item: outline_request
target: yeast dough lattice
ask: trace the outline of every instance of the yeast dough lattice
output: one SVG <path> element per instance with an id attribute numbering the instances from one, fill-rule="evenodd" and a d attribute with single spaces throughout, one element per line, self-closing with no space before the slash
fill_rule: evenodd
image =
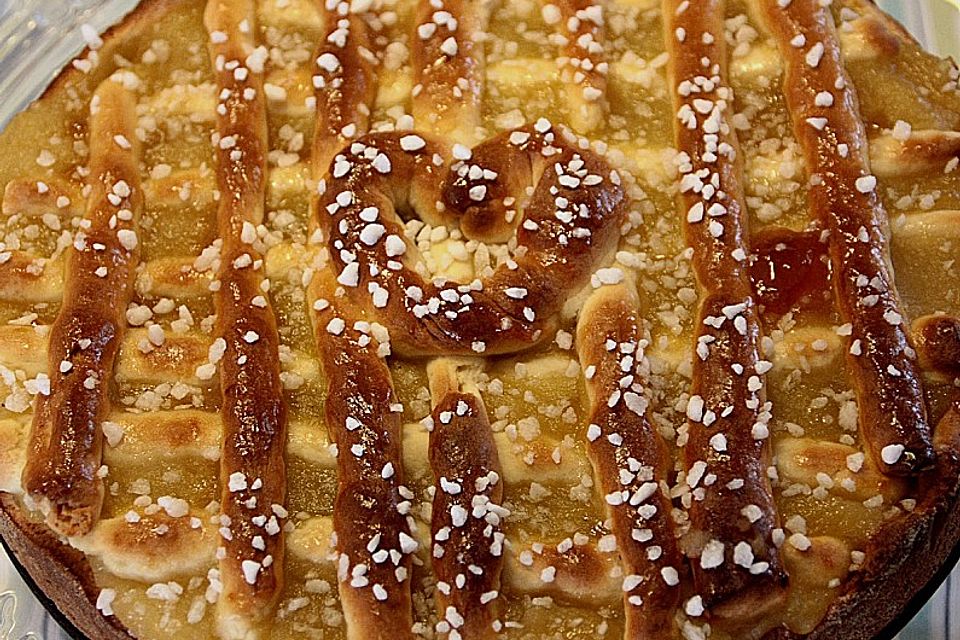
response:
<path id="1" fill-rule="evenodd" d="M 3 540 L 41 588 L 88 637 L 355 638 L 868 638 L 894 617 L 942 564 L 960 534 L 956 512 L 960 435 L 955 392 L 960 336 L 956 259 L 960 202 L 960 99 L 957 67 L 923 53 L 900 27 L 862 0 L 579 0 L 474 3 L 454 0 L 151 0 L 89 48 L 0 136 L 4 234 L 0 265 L 0 370 L 4 386 L 0 441 Z"/>

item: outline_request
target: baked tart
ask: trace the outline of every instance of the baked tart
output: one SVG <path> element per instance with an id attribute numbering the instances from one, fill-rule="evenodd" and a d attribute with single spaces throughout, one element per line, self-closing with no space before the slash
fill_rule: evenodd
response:
<path id="1" fill-rule="evenodd" d="M 960 96 L 957 66 L 923 52 L 903 29 L 866 0 L 147 0 L 102 38 L 86 28 L 89 46 L 0 137 L 3 236 L 0 257 L 0 532 L 11 554 L 74 627 L 91 639 L 146 638 L 735 639 L 872 638 L 941 570 L 960 536 L 960 263 Z"/>

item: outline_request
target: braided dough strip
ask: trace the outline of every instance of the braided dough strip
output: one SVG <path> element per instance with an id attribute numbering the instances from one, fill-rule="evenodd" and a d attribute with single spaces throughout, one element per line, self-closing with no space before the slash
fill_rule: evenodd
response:
<path id="1" fill-rule="evenodd" d="M 486 142 L 472 152 L 491 161 L 484 166 L 462 160 L 447 171 L 444 147 L 415 134 L 374 134 L 356 142 L 335 157 L 318 209 L 334 268 L 351 304 L 380 321 L 389 331 L 393 350 L 414 356 L 512 353 L 536 343 L 565 301 L 588 278 L 599 261 L 613 249 L 618 237 L 623 195 L 618 176 L 598 155 L 574 146 L 544 121 L 534 126 L 507 132 Z M 517 231 L 517 244 L 525 249 L 515 260 L 500 267 L 489 277 L 465 284 L 451 281 L 427 280 L 416 270 L 416 250 L 404 242 L 404 227 L 395 210 L 412 207 L 425 219 L 443 221 L 463 212 L 465 232 L 474 218 L 481 221 L 503 215 L 504 202 L 521 201 L 525 193 L 503 190 L 537 184 Z M 442 196 L 444 212 L 436 211 Z"/>
<path id="2" fill-rule="evenodd" d="M 435 481 L 435 492 L 432 504 L 432 567 L 438 581 L 436 599 L 439 622 L 437 630 L 451 639 L 494 639 L 499 628 L 498 605 L 505 537 L 501 529 L 501 520 L 508 512 L 500 506 L 503 499 L 503 483 L 498 454 L 483 401 L 475 388 L 460 389 L 456 364 L 439 358 L 428 365 L 431 393 L 435 400 L 429 446 L 429 458 Z"/>
<path id="3" fill-rule="evenodd" d="M 609 112 L 605 98 L 608 66 L 604 52 L 604 28 L 603 5 L 593 0 L 557 0 L 559 10 L 555 18 L 557 34 L 561 42 L 559 63 L 561 80 L 564 84 L 565 93 L 563 102 L 568 123 L 577 132 L 586 134 L 602 125 Z"/>
<path id="4" fill-rule="evenodd" d="M 624 572 L 623 594 L 626 625 L 623 637 L 647 640 L 675 637 L 674 615 L 680 598 L 679 583 L 685 569 L 685 561 L 678 549 L 671 515 L 672 507 L 666 483 L 673 466 L 664 444 L 645 416 L 646 406 L 642 385 L 645 381 L 640 370 L 645 342 L 641 335 L 637 296 L 631 283 L 602 287 L 592 294 L 582 308 L 577 327 L 577 347 L 581 365 L 586 373 L 586 387 L 591 409 L 590 424 L 587 434 L 589 454 L 605 501 Z"/>
<path id="5" fill-rule="evenodd" d="M 809 173 L 813 176 L 809 190 L 811 214 L 827 226 L 834 277 L 835 300 L 851 336 L 847 359 L 858 401 L 860 431 L 876 462 L 885 474 L 907 475 L 932 467 L 934 455 L 920 372 L 890 267 L 887 216 L 876 191 L 877 181 L 870 173 L 865 127 L 860 117 L 855 88 L 846 74 L 830 11 L 814 0 L 795 0 L 784 7 L 776 0 L 762 0 L 768 23 L 786 63 L 784 91 L 793 122 L 794 132 L 804 152 Z"/>
<path id="6" fill-rule="evenodd" d="M 508 132 L 472 150 L 456 147 L 452 153 L 461 159 L 448 168 L 447 149 L 416 134 L 372 134 L 353 142 L 332 160 L 314 209 L 334 267 L 317 273 L 311 285 L 319 350 L 331 392 L 327 402 L 327 423 L 338 449 L 339 481 L 335 517 L 340 563 L 340 589 L 351 637 L 361 638 L 377 629 L 410 629 L 411 620 L 406 551 L 412 553 L 405 513 L 408 508 L 400 478 L 402 461 L 399 417 L 391 411 L 394 401 L 390 373 L 384 359 L 398 345 L 417 356 L 471 354 L 488 350 L 502 353 L 525 348 L 540 338 L 542 324 L 556 314 L 572 287 L 585 280 L 615 242 L 622 213 L 619 180 L 604 161 L 588 151 L 577 151 L 544 121 L 534 127 Z M 415 249 L 407 246 L 397 208 L 413 209 L 428 219 L 442 223 L 457 215 L 477 221 L 476 234 L 490 230 L 484 220 L 505 216 L 505 201 L 514 201 L 535 181 L 534 197 L 525 211 L 518 242 L 529 247 L 524 256 L 485 280 L 466 284 L 427 281 L 407 263 L 416 261 Z M 494 590 L 499 563 L 489 560 L 490 574 L 462 593 L 440 601 L 446 614 L 449 605 L 469 619 L 470 628 L 486 629 L 492 608 L 478 598 Z M 466 443 L 456 428 L 433 439 L 437 448 Z M 457 396 L 471 412 L 470 426 L 486 419 L 469 395 Z M 508 169 L 506 186 L 516 192 L 499 193 L 498 169 Z M 474 151 L 497 169 L 468 163 Z M 492 445 L 473 441 L 473 450 L 491 455 Z M 373 553 L 386 548 L 390 562 L 376 562 Z M 472 544 L 476 533 L 472 528 L 458 541 Z M 437 475 L 444 474 L 445 461 L 434 458 Z M 496 471 L 500 466 L 491 458 L 485 471 Z M 489 500 L 496 501 L 498 488 L 490 487 Z M 459 566 L 441 564 L 453 574 Z M 441 196 L 446 202 L 438 212 Z"/>
<path id="7" fill-rule="evenodd" d="M 419 0 L 414 32 L 411 36 L 412 61 L 415 77 L 412 102 L 412 112 L 417 128 L 433 133 L 442 139 L 468 144 L 479 141 L 478 130 L 481 124 L 481 100 L 484 87 L 484 59 L 483 44 L 479 40 L 487 20 L 486 3 L 473 0 Z"/>
<path id="8" fill-rule="evenodd" d="M 119 84 L 108 79 L 99 86 L 91 103 L 90 132 L 90 188 L 85 217 L 91 226 L 77 236 L 66 261 L 64 300 L 51 331 L 47 358 L 50 383 L 49 391 L 39 393 L 22 481 L 26 492 L 47 514 L 47 523 L 62 536 L 77 536 L 89 533 L 99 516 L 103 499 L 103 485 L 100 475 L 102 440 L 101 424 L 110 410 L 109 383 L 126 326 L 125 310 L 132 296 L 135 271 L 139 258 L 136 230 L 143 208 L 140 172 L 140 147 L 136 135 L 135 98 Z"/>
<path id="9" fill-rule="evenodd" d="M 217 114 L 217 179 L 219 191 L 218 224 L 222 240 L 220 282 L 215 298 L 221 347 L 220 384 L 223 396 L 223 438 L 220 462 L 222 545 L 220 570 L 223 587 L 217 610 L 219 633 L 225 637 L 248 637 L 251 625 L 270 618 L 283 586 L 284 545 L 282 527 L 286 486 L 284 453 L 286 441 L 286 411 L 280 377 L 277 323 L 265 293 L 269 290 L 261 273 L 263 260 L 253 245 L 263 218 L 267 132 L 262 66 L 267 50 L 254 48 L 255 13 L 253 0 L 209 0 L 203 21 L 211 35 L 210 55 L 219 86 Z"/>
<path id="10" fill-rule="evenodd" d="M 313 77 L 317 101 L 317 116 L 312 155 L 312 168 L 320 168 L 321 175 L 314 175 L 319 180 L 333 156 L 350 140 L 367 133 L 372 109 L 376 98 L 377 84 L 375 71 L 376 59 L 370 48 L 370 29 L 361 16 L 350 13 L 349 3 L 326 0 L 317 0 L 327 29 L 315 57 L 316 73 Z"/>
<path id="11" fill-rule="evenodd" d="M 772 366 L 759 359 L 760 328 L 748 270 L 745 209 L 737 157 L 737 141 L 724 112 L 732 108 L 733 96 L 727 85 L 723 0 L 705 0 L 695 3 L 678 0 L 664 0 L 663 10 L 677 114 L 676 139 L 682 158 L 680 191 L 686 238 L 694 251 L 693 264 L 705 295 L 700 306 L 691 395 L 687 410 L 689 432 L 684 449 L 688 486 L 692 490 L 690 538 L 696 558 L 692 568 L 697 591 L 714 614 L 747 620 L 780 603 L 786 578 L 771 534 L 779 524 L 767 475 L 769 457 L 766 422 L 770 413 L 764 401 L 762 375 Z"/>
<path id="12" fill-rule="evenodd" d="M 331 442 L 337 446 L 337 485 L 333 516 L 337 550 L 339 593 L 350 640 L 414 638 L 410 578 L 410 556 L 417 547 L 406 518 L 413 495 L 403 485 L 401 406 L 397 402 L 389 369 L 384 358 L 389 351 L 383 327 L 353 319 L 352 309 L 336 293 L 338 286 L 327 269 L 317 274 L 311 284 L 318 349 L 329 391 L 325 402 L 325 416 Z"/>

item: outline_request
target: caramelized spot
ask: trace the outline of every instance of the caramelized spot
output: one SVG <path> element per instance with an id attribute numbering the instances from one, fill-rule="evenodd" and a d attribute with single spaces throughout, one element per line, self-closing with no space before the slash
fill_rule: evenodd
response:
<path id="1" fill-rule="evenodd" d="M 153 436 L 157 438 L 157 443 L 168 449 L 179 449 L 194 443 L 201 444 L 211 440 L 211 421 L 203 412 L 185 411 L 180 411 L 175 413 L 177 419 L 167 420 L 150 426 L 148 420 L 144 421 L 146 427 L 153 426 L 155 430 Z"/>
<path id="2" fill-rule="evenodd" d="M 821 232 L 816 229 L 798 232 L 780 227 L 770 227 L 759 232 L 753 236 L 753 259 L 751 265 L 751 277 L 760 308 L 767 317 L 782 315 L 799 307 L 819 313 L 827 313 L 832 305 L 830 285 L 831 267 L 826 255 L 827 246 L 820 241 Z"/>
<path id="3" fill-rule="evenodd" d="M 949 316 L 925 316 L 916 320 L 913 324 L 916 346 L 923 368 L 951 376 L 960 376 L 960 319 Z"/>

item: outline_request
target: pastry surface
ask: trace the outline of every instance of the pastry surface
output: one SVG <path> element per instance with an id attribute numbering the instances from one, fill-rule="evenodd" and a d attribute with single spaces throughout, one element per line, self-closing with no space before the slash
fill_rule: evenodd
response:
<path id="1" fill-rule="evenodd" d="M 960 536 L 956 502 L 960 465 L 960 272 L 960 74 L 954 64 L 929 56 L 890 18 L 862 0 L 588 0 L 473 2 L 465 0 L 146 0 L 121 24 L 97 38 L 0 137 L 3 243 L 0 254 L 0 534 L 45 594 L 90 638 L 718 638 L 870 638 L 895 617 L 945 560 Z"/>

